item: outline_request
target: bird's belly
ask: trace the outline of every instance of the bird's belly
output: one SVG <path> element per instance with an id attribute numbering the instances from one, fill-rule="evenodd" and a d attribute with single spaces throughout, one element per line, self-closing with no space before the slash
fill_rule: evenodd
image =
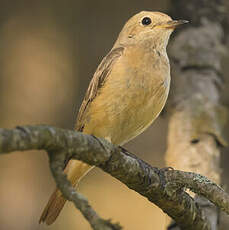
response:
<path id="1" fill-rule="evenodd" d="M 125 90 L 118 91 L 117 89 L 112 92 L 112 90 L 109 90 L 109 94 L 105 95 L 105 92 L 103 92 L 103 98 L 97 97 L 95 101 L 96 105 L 95 107 L 91 106 L 89 117 L 88 124 L 84 129 L 84 133 L 92 134 L 98 137 L 102 137 L 107 139 L 116 144 L 121 145 L 127 142 L 135 137 L 144 131 L 155 119 L 159 114 L 164 106 L 167 98 L 169 88 L 162 83 L 157 86 L 156 88 L 155 84 L 153 90 L 147 90 L 142 87 L 133 90 L 129 88 Z"/>
<path id="2" fill-rule="evenodd" d="M 159 95 L 154 95 L 149 98 L 141 103 L 137 103 L 126 110 L 122 112 L 127 114 L 118 122 L 116 122 L 122 125 L 118 126 L 117 125 L 116 133 L 118 134 L 117 136 L 114 132 L 113 137 L 113 141 L 114 143 L 123 144 L 134 138 L 140 134 L 150 126 L 160 113 L 164 106 L 167 98 L 168 93 L 167 90 L 161 89 L 160 93 L 160 97 Z"/>

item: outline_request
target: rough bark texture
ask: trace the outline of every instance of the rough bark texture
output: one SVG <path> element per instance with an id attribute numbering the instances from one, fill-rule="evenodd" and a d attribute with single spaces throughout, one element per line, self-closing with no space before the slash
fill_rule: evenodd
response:
<path id="1" fill-rule="evenodd" d="M 120 225 L 112 224 L 108 221 L 101 219 L 92 208 L 84 197 L 76 192 L 64 175 L 63 170 L 66 160 L 72 158 L 80 160 L 92 165 L 99 167 L 125 184 L 132 189 L 144 196 L 150 201 L 154 203 L 175 220 L 183 229 L 194 230 L 209 230 L 210 226 L 202 212 L 191 197 L 185 192 L 183 188 L 188 188 L 210 200 L 220 208 L 229 214 L 229 195 L 222 190 L 219 186 L 205 177 L 198 174 L 184 172 L 166 169 L 160 170 L 149 165 L 124 149 L 113 145 L 105 140 L 96 138 L 82 133 L 46 126 L 23 126 L 12 130 L 0 129 L 0 153 L 7 153 L 18 150 L 43 149 L 49 153 L 51 169 L 55 178 L 57 185 L 67 199 L 72 201 L 90 223 L 93 229 L 110 229 L 120 229 Z"/>
<path id="2" fill-rule="evenodd" d="M 166 161 L 167 165 L 180 170 L 195 172 L 206 176 L 216 183 L 221 184 L 220 174 L 221 172 L 220 165 L 220 147 L 228 145 L 223 134 L 223 129 L 227 119 L 228 114 L 226 108 L 220 104 L 220 94 L 223 88 L 223 83 L 221 63 L 221 59 L 226 49 L 223 43 L 225 39 L 224 27 L 223 27 L 226 17 L 226 8 L 222 1 L 210 0 L 195 0 L 189 1 L 173 0 L 173 17 L 180 18 L 191 21 L 189 27 L 181 31 L 175 38 L 171 44 L 169 51 L 170 57 L 172 61 L 173 76 L 172 97 L 170 109 L 171 115 L 169 123 L 168 144 L 168 148 L 166 154 Z M 196 201 L 202 207 L 209 222 L 212 230 L 217 229 L 218 217 L 217 208 L 204 198 L 196 197 Z"/>

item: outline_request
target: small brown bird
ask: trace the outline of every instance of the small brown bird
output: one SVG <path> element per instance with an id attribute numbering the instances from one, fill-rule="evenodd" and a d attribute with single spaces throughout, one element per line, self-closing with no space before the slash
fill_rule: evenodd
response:
<path id="1" fill-rule="evenodd" d="M 155 119 L 159 114 L 164 106 L 168 95 L 170 84 L 170 67 L 168 57 L 166 52 L 166 48 L 170 35 L 176 26 L 186 23 L 188 21 L 180 20 L 172 20 L 168 15 L 158 12 L 151 12 L 143 11 L 130 18 L 121 31 L 113 47 L 98 67 L 91 81 L 77 117 L 75 129 L 81 132 L 99 137 L 104 138 L 116 145 L 122 145 L 135 137 L 144 131 Z M 52 195 L 41 216 L 40 222 L 44 222 L 49 225 L 55 221 L 66 201 L 59 190 L 57 188 Z M 73 185 L 76 186 L 80 179 L 93 167 L 77 160 L 70 160 L 65 168 L 65 172 Z"/>

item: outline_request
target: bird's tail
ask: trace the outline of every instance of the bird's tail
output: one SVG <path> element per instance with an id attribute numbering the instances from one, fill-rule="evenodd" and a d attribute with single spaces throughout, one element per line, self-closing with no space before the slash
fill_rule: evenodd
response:
<path id="1" fill-rule="evenodd" d="M 56 219 L 60 213 L 66 201 L 66 200 L 58 189 L 56 189 L 51 196 L 44 210 L 43 211 L 39 221 L 39 223 L 45 222 L 47 225 L 51 225 Z M 71 182 L 74 187 L 78 184 L 81 178 L 93 167 L 80 161 L 76 160 L 70 160 L 65 169 L 65 173 L 67 174 L 68 178 Z"/>

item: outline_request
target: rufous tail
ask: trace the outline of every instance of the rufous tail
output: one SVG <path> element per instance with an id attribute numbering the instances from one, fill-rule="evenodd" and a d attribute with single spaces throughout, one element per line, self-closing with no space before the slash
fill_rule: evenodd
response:
<path id="1" fill-rule="evenodd" d="M 43 211 L 39 221 L 39 223 L 45 222 L 47 225 L 51 225 L 56 219 L 60 213 L 65 204 L 66 200 L 58 189 L 56 189 L 51 196 L 44 210 Z M 67 165 L 65 169 L 65 173 L 66 173 L 68 178 L 71 182 L 74 187 L 78 184 L 81 178 L 93 167 L 80 161 L 76 160 L 70 160 Z"/>

